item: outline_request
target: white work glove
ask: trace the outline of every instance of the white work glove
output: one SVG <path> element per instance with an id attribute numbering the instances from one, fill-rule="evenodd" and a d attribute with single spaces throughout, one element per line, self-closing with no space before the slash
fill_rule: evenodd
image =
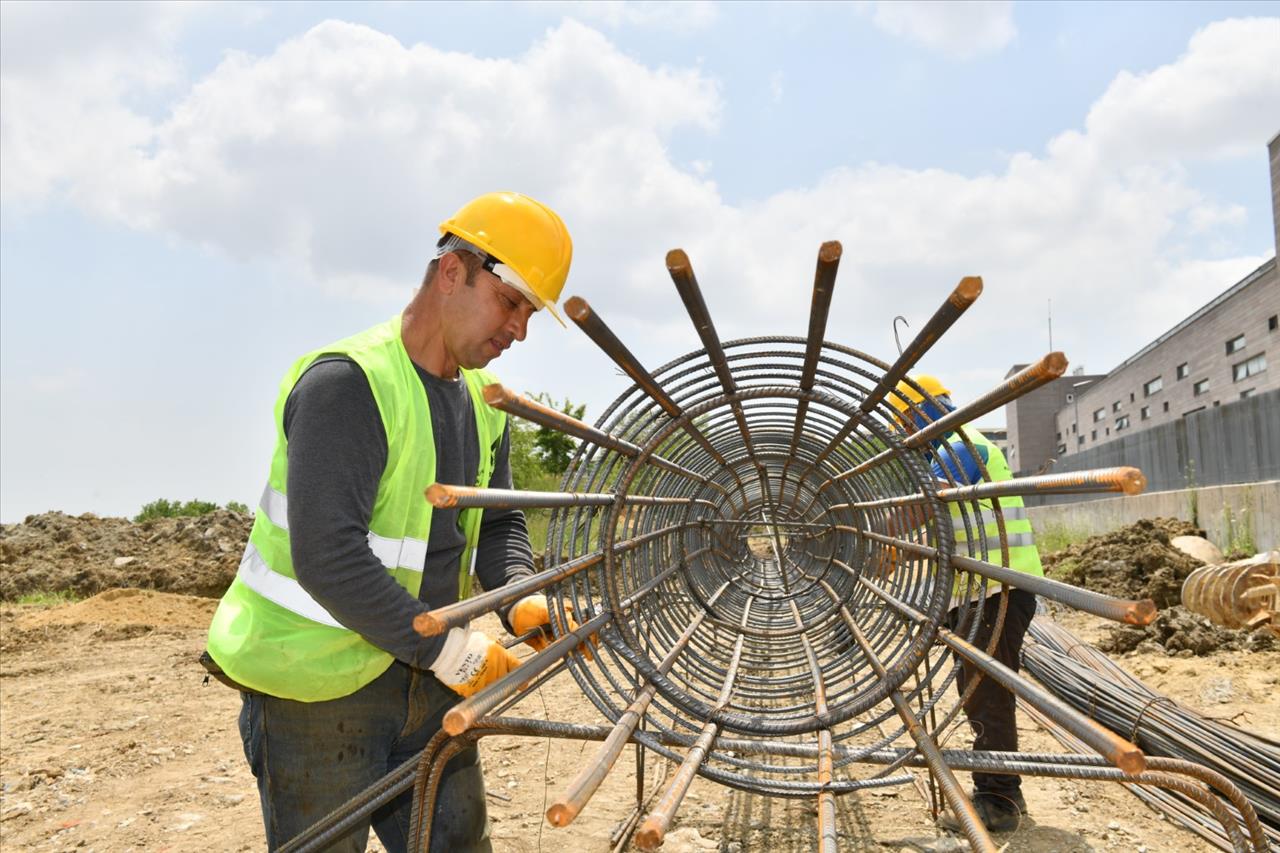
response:
<path id="1" fill-rule="evenodd" d="M 445 637 L 444 645 L 430 669 L 443 684 L 465 698 L 471 696 L 485 687 L 499 680 L 520 665 L 519 659 L 500 644 L 492 640 L 483 631 L 475 631 L 464 628 L 452 628 Z"/>

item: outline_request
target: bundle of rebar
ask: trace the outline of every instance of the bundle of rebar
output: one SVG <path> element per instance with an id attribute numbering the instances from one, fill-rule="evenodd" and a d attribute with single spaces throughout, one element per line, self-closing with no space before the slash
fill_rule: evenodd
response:
<path id="1" fill-rule="evenodd" d="M 1109 657 L 1052 621 L 1037 617 L 1032 624 L 1022 653 L 1026 670 L 1055 694 L 1114 731 L 1125 733 L 1149 755 L 1185 760 L 1222 775 L 1238 787 L 1255 808 L 1269 844 L 1280 849 L 1280 742 L 1217 719 L 1206 717 L 1159 694 L 1118 666 Z M 1134 793 L 1223 849 L 1231 849 L 1231 840 L 1218 823 L 1208 818 L 1198 804 L 1175 791 L 1133 785 Z"/>
<path id="2" fill-rule="evenodd" d="M 992 482 L 965 424 L 1064 374 L 1067 359 L 1055 351 L 950 413 L 907 374 L 982 293 L 982 279 L 964 278 L 892 363 L 827 340 L 825 329 L 842 247 L 831 241 L 817 255 L 807 335 L 721 340 L 684 251 L 669 252 L 666 266 L 702 347 L 653 369 L 644 366 L 585 299 L 571 298 L 565 308 L 576 324 L 633 382 L 592 426 L 495 384 L 484 391 L 489 405 L 581 441 L 558 492 L 527 492 L 434 485 L 426 493 L 435 506 L 553 508 L 540 574 L 424 614 L 414 626 L 433 636 L 541 590 L 552 600 L 554 641 L 510 675 L 451 709 L 438 739 L 423 755 L 413 832 L 426 845 L 439 766 L 462 745 L 493 733 L 598 738 L 602 746 L 546 812 L 553 826 L 567 826 L 583 808 L 629 742 L 670 758 L 679 768 L 634 835 L 643 850 L 659 847 L 695 775 L 764 795 L 815 799 L 820 850 L 836 850 L 835 797 L 862 789 L 909 781 L 902 768 L 923 766 L 974 850 L 996 850 L 954 769 L 1111 779 L 1147 777 L 1142 750 L 994 659 L 995 637 L 985 649 L 974 644 L 985 601 L 1008 585 L 1117 621 L 1146 625 L 1155 615 L 1152 602 L 1120 600 L 1010 569 L 1010 547 L 1026 545 L 1030 535 L 1009 533 L 1005 524 L 1026 511 L 1000 502 L 1019 495 L 1142 491 L 1142 473 L 1124 467 Z M 942 752 L 938 738 L 960 712 L 963 699 L 950 689 L 962 661 L 997 681 L 1087 743 L 1101 766 L 1084 766 L 1079 757 Z M 610 727 L 575 727 L 504 718 L 501 711 L 541 679 L 566 669 Z M 980 465 L 978 483 L 954 481 L 964 451 Z"/>

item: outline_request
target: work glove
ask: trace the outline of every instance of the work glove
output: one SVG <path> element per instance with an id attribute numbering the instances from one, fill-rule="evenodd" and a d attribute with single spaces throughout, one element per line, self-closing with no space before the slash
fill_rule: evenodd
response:
<path id="1" fill-rule="evenodd" d="M 549 645 L 552 636 L 548 601 L 544 594 L 533 594 L 519 600 L 510 610 L 509 619 L 514 635 L 520 636 L 533 629 L 540 629 L 539 633 L 525 640 L 525 643 L 536 651 L 541 651 Z M 569 631 L 576 630 L 579 626 L 574 617 L 572 602 L 564 602 Z M 594 659 L 589 645 L 583 644 L 583 653 L 589 661 Z M 593 635 L 591 639 L 593 643 L 598 643 L 598 639 Z"/>
<path id="2" fill-rule="evenodd" d="M 490 639 L 484 632 L 461 628 L 452 628 L 446 636 L 444 646 L 430 667 L 435 676 L 447 687 L 465 698 L 469 697 L 505 676 L 520 665 L 520 660 L 500 644 Z"/>

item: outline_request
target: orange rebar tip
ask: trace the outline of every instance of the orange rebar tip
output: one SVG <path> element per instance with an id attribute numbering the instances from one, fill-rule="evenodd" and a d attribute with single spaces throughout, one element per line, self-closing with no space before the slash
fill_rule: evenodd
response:
<path id="1" fill-rule="evenodd" d="M 568 803 L 562 802 L 558 802 L 551 805 L 546 812 L 546 817 L 549 823 L 558 828 L 566 826 L 574 820 L 578 813 L 578 810 Z"/>
<path id="2" fill-rule="evenodd" d="M 438 636 L 446 630 L 447 626 L 436 618 L 431 612 L 423 612 L 414 617 L 413 624 L 413 628 L 420 636 L 429 637 Z"/>
<path id="3" fill-rule="evenodd" d="M 1136 745 L 1125 742 L 1123 746 L 1118 748 L 1106 757 L 1115 765 L 1126 774 L 1135 775 L 1145 772 L 1147 765 L 1145 755 Z"/>
<path id="4" fill-rule="evenodd" d="M 579 322 L 584 321 L 590 317 L 592 312 L 589 303 L 584 299 L 577 296 L 573 296 L 568 299 L 563 307 L 565 311 L 574 321 Z"/>
<path id="5" fill-rule="evenodd" d="M 483 398 L 488 405 L 495 407 L 509 402 L 515 399 L 518 395 L 508 389 L 499 382 L 483 386 L 482 392 Z"/>
<path id="6" fill-rule="evenodd" d="M 445 484 L 435 483 L 428 487 L 425 492 L 426 499 L 434 508 L 450 508 L 456 505 L 460 496 L 459 487 L 450 486 Z"/>
<path id="7" fill-rule="evenodd" d="M 839 241 L 832 240 L 824 242 L 821 246 L 819 252 L 819 260 L 824 263 L 832 263 L 841 259 L 843 250 L 842 245 Z"/>
<path id="8" fill-rule="evenodd" d="M 446 713 L 443 719 L 442 727 L 446 733 L 452 736 L 457 736 L 471 728 L 475 721 L 474 714 L 460 706 L 455 706 Z"/>
<path id="9" fill-rule="evenodd" d="M 1054 351 L 1045 355 L 1032 368 L 1036 377 L 1058 378 L 1065 374 L 1069 363 L 1064 353 L 1060 351 Z"/>
<path id="10" fill-rule="evenodd" d="M 963 309 L 969 307 L 983 291 L 983 282 L 980 276 L 967 276 L 962 279 L 947 299 L 954 307 Z"/>
<path id="11" fill-rule="evenodd" d="M 1153 600 L 1148 598 L 1131 602 L 1126 608 L 1121 619 L 1126 624 L 1141 626 L 1149 625 L 1155 618 L 1158 612 Z"/>
<path id="12" fill-rule="evenodd" d="M 691 264 L 687 255 L 683 249 L 677 248 L 671 250 L 666 254 L 665 261 L 667 268 L 671 274 L 679 273 L 687 275 L 691 270 Z"/>
<path id="13" fill-rule="evenodd" d="M 636 846 L 645 851 L 652 851 L 657 849 L 663 844 L 665 833 L 659 821 L 650 815 L 637 831 L 634 837 Z"/>
<path id="14" fill-rule="evenodd" d="M 1146 476 L 1138 468 L 1130 467 L 1118 468 L 1118 484 L 1122 492 L 1127 495 L 1136 495 L 1144 492 L 1147 484 Z"/>

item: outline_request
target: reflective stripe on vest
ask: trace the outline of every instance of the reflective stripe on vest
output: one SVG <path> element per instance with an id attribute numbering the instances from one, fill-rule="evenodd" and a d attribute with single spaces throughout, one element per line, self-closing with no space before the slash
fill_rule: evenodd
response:
<path id="1" fill-rule="evenodd" d="M 971 505 L 965 506 L 969 516 L 970 528 L 976 532 L 985 531 L 985 538 L 980 534 L 975 540 L 984 542 L 988 550 L 999 554 L 1001 547 L 995 511 L 992 507 L 985 507 L 980 504 L 976 509 Z M 1010 548 L 1035 546 L 1035 539 L 1027 524 L 1028 530 L 1021 532 L 1009 532 L 1006 526 L 1006 539 Z M 1022 506 L 1005 507 L 1002 503 L 1000 512 L 1007 526 L 1009 522 L 1027 521 L 1029 517 L 1026 508 Z M 970 542 L 969 534 L 957 512 L 953 512 L 954 538 L 957 544 Z"/>
<path id="2" fill-rule="evenodd" d="M 957 554 L 968 554 L 996 565 L 1006 565 L 1000 539 L 1000 526 L 991 500 L 955 502 L 949 508 Z M 1003 518 L 1008 550 L 1008 567 L 1034 576 L 1044 575 L 1028 514 L 1021 497 L 999 498 L 1000 513 Z M 997 446 L 977 431 L 961 428 L 976 448 L 985 447 L 988 453 L 986 482 L 1002 482 L 1014 477 L 1003 455 Z M 956 607 L 964 601 L 965 573 L 957 573 L 954 578 L 950 607 Z M 988 581 L 988 595 L 998 591 L 1000 585 Z M 959 435 L 953 433 L 944 440 L 950 443 L 961 441 Z M 974 576 L 974 589 L 978 589 L 981 578 Z"/>

